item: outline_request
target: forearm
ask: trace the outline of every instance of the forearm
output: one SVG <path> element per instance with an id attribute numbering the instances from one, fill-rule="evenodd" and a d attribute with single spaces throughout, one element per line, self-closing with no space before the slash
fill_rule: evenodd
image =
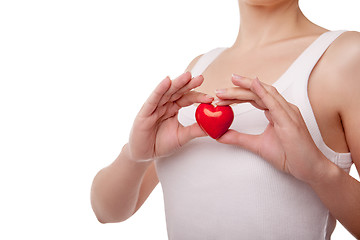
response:
<path id="1" fill-rule="evenodd" d="M 360 238 L 360 183 L 336 165 L 329 161 L 322 177 L 315 183 L 311 183 L 310 185 L 314 190 L 325 205 L 330 211 L 333 216 L 340 221 L 349 232 L 353 234 L 356 238 Z"/>
<path id="2" fill-rule="evenodd" d="M 136 206 L 137 201 L 142 180 L 148 167 L 151 165 L 151 162 L 135 162 L 130 160 L 127 149 L 127 144 L 125 144 L 120 154 L 112 164 L 98 172 L 93 181 L 91 191 L 91 203 L 95 214 L 99 221 L 103 223 L 108 222 L 119 222 L 125 220 L 131 216 Z"/>

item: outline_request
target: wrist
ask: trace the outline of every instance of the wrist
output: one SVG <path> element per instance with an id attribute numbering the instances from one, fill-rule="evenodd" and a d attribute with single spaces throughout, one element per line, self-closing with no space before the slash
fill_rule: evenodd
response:
<path id="1" fill-rule="evenodd" d="M 129 143 L 126 143 L 123 147 L 120 154 L 120 155 L 124 156 L 122 158 L 126 161 L 135 165 L 144 165 L 146 166 L 151 164 L 153 160 L 154 159 L 140 159 L 134 158 L 133 154 L 132 154 L 130 149 L 129 147 Z"/>
<path id="2" fill-rule="evenodd" d="M 335 164 L 329 160 L 323 155 L 322 154 L 321 164 L 318 171 L 317 170 L 317 175 L 312 178 L 312 180 L 308 182 L 311 187 L 315 188 L 319 187 L 323 187 L 327 185 L 332 184 L 332 182 L 337 181 L 338 177 L 339 177 L 342 170 Z"/>

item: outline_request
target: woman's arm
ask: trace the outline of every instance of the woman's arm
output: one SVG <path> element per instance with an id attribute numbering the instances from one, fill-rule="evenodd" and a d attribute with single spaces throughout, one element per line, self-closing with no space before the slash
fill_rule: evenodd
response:
<path id="1" fill-rule="evenodd" d="M 340 102 L 340 107 L 339 112 L 344 130 L 348 147 L 351 153 L 352 159 L 359 173 L 360 171 L 360 33 L 350 32 L 339 44 L 338 49 L 340 50 L 337 55 L 338 59 L 334 59 L 337 71 L 330 77 L 329 81 L 336 83 L 339 90 L 336 95 Z M 326 173 L 319 181 L 311 185 L 325 205 L 328 207 L 333 216 L 339 220 L 355 237 L 360 238 L 360 183 L 342 170 L 334 164 L 329 164 Z"/>
<path id="2" fill-rule="evenodd" d="M 93 181 L 91 192 L 91 201 L 94 212 L 100 223 L 120 222 L 126 220 L 134 213 L 139 193 L 140 186 L 146 172 L 152 162 L 137 162 L 130 159 L 127 143 L 125 144 L 120 154 L 112 164 L 98 172 Z"/>
<path id="3" fill-rule="evenodd" d="M 324 173 L 318 181 L 309 183 L 324 204 L 335 218 L 340 221 L 345 228 L 358 239 L 360 239 L 360 183 L 355 179 L 336 165 L 329 161 L 328 160 L 328 165 L 325 169 Z"/>
<path id="4" fill-rule="evenodd" d="M 186 72 L 171 81 L 168 77 L 161 81 L 146 101 L 138 113 L 134 121 L 132 128 L 130 132 L 129 141 L 123 148 L 116 160 L 109 166 L 100 171 L 95 177 L 92 185 L 91 194 L 91 201 L 93 209 L 99 221 L 103 223 L 110 222 L 118 222 L 123 221 L 130 217 L 140 206 L 156 185 L 158 181 L 154 167 L 149 168 L 154 159 L 170 155 L 194 138 L 206 136 L 206 133 L 201 129 L 197 123 L 184 127 L 178 122 L 177 114 L 180 109 L 195 103 L 209 103 L 213 101 L 213 97 L 191 90 L 201 85 L 204 79 L 201 75 L 192 77 L 190 72 Z"/>

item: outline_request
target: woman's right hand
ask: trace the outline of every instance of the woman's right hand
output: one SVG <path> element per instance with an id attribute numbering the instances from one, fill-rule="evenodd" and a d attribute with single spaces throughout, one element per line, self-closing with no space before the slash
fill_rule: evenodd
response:
<path id="1" fill-rule="evenodd" d="M 185 144 L 196 137 L 206 136 L 206 133 L 201 129 L 197 123 L 185 127 L 179 123 L 177 118 L 179 109 L 190 105 L 194 103 L 212 103 L 213 97 L 202 93 L 191 90 L 201 85 L 204 79 L 202 75 L 192 78 L 191 73 L 187 71 L 172 81 L 168 76 L 162 81 L 158 85 L 143 105 L 135 119 L 129 137 L 128 149 L 131 160 L 138 161 L 150 161 L 156 158 L 168 156 Z"/>

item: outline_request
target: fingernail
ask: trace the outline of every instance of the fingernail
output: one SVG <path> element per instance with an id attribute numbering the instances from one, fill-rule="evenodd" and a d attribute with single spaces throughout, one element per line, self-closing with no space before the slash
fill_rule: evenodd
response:
<path id="1" fill-rule="evenodd" d="M 216 89 L 215 92 L 217 94 L 221 94 L 226 92 L 226 89 Z"/>
<path id="2" fill-rule="evenodd" d="M 233 73 L 232 76 L 232 78 L 236 80 L 240 80 L 244 78 L 244 77 Z"/>
<path id="3" fill-rule="evenodd" d="M 221 101 L 218 97 L 217 99 L 215 99 L 212 103 L 215 105 Z"/>

